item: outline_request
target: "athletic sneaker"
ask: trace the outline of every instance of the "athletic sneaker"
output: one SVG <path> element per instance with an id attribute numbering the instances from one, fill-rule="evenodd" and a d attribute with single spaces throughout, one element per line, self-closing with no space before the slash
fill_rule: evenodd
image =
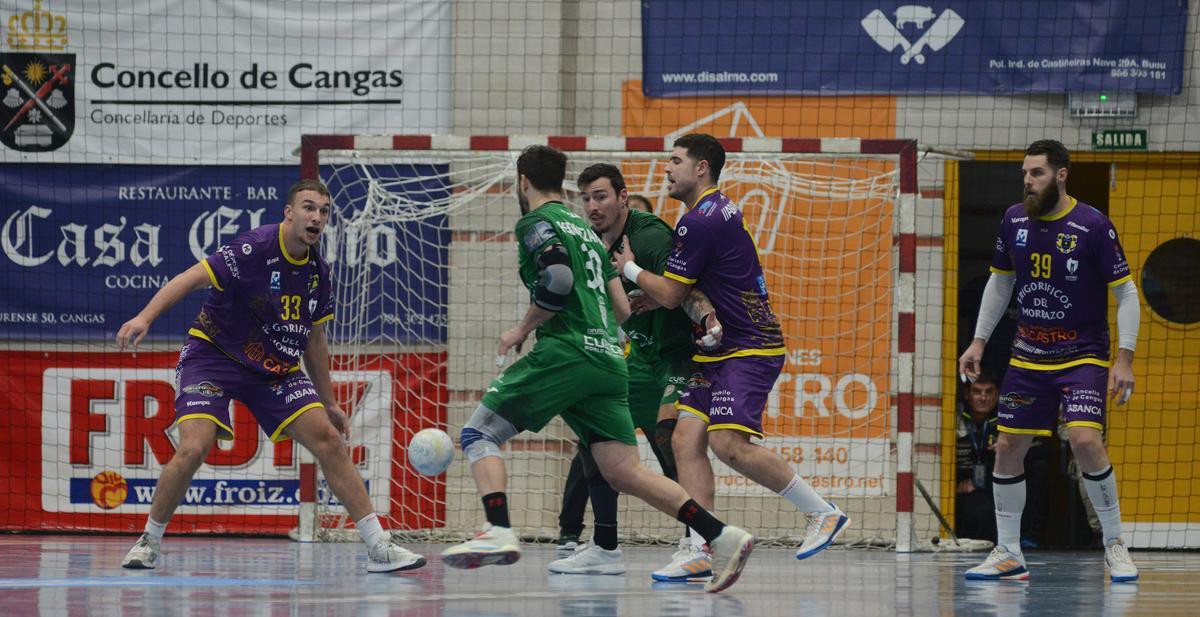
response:
<path id="1" fill-rule="evenodd" d="M 673 554 L 671 562 L 663 568 L 652 572 L 651 577 L 654 581 L 667 582 L 684 582 L 712 576 L 712 559 L 709 553 L 695 546 L 689 538 L 685 537 L 681 541 L 679 549 Z"/>
<path id="2" fill-rule="evenodd" d="M 966 571 L 965 578 L 969 580 L 1026 580 L 1030 577 L 1021 551 L 1013 552 L 1003 545 L 996 545 L 983 563 Z"/>
<path id="3" fill-rule="evenodd" d="M 389 540 L 384 540 L 369 548 L 368 553 L 369 560 L 367 566 L 368 572 L 377 573 L 410 570 L 422 567 L 427 564 L 425 558 L 406 549 Z"/>
<path id="4" fill-rule="evenodd" d="M 568 557 L 578 550 L 581 546 L 578 535 L 563 535 L 555 542 L 557 543 L 556 552 L 557 556 L 561 558 Z"/>
<path id="5" fill-rule="evenodd" d="M 830 502 L 830 505 L 834 508 L 831 512 L 815 513 L 808 513 L 808 523 L 804 539 L 796 554 L 796 560 L 802 560 L 813 556 L 830 546 L 834 541 L 850 523 L 849 517 Z"/>
<path id="6" fill-rule="evenodd" d="M 705 586 L 705 592 L 716 593 L 728 588 L 737 581 L 745 565 L 754 546 L 754 537 L 743 529 L 730 525 L 726 525 L 719 536 L 711 543 L 712 551 L 713 577 Z"/>
<path id="7" fill-rule="evenodd" d="M 488 565 L 509 565 L 518 561 L 521 555 L 518 538 L 510 527 L 489 526 L 472 540 L 455 545 L 442 552 L 442 559 L 447 566 L 463 569 L 473 569 Z"/>
<path id="8" fill-rule="evenodd" d="M 121 564 L 122 567 L 128 569 L 153 569 L 156 567 L 157 559 L 160 553 L 160 544 L 152 539 L 145 532 L 139 538 L 135 544 L 128 552 Z"/>
<path id="9" fill-rule="evenodd" d="M 1124 543 L 1121 539 L 1116 539 L 1109 542 L 1105 549 L 1105 562 L 1110 574 L 1111 582 L 1129 582 L 1136 581 L 1139 577 L 1138 569 L 1134 564 Z"/>
<path id="10" fill-rule="evenodd" d="M 607 550 L 595 544 L 588 542 L 568 557 L 551 562 L 547 567 L 550 573 L 565 574 L 608 575 L 617 575 L 624 574 L 626 570 L 622 560 L 621 549 Z"/>

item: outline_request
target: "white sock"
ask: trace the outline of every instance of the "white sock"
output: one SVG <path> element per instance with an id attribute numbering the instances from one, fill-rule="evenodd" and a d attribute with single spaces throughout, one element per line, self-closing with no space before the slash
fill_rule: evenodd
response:
<path id="1" fill-rule="evenodd" d="M 798 475 L 794 475 L 787 487 L 778 494 L 792 503 L 800 510 L 804 512 L 832 512 L 835 508 L 813 490 L 811 486 Z"/>
<path id="2" fill-rule="evenodd" d="M 993 488 L 996 520 L 997 526 L 997 544 L 1002 545 L 1014 552 L 1021 552 L 1020 543 L 1020 529 L 1021 519 L 1026 499 L 1026 487 L 1024 474 L 1009 476 L 993 472 Z"/>
<path id="3" fill-rule="evenodd" d="M 376 513 L 372 512 L 360 520 L 356 521 L 356 527 L 368 547 L 372 547 L 380 542 L 388 539 L 388 535 L 383 529 Z"/>
<path id="4" fill-rule="evenodd" d="M 1084 483 L 1088 497 L 1094 508 L 1101 524 L 1106 545 L 1112 541 L 1121 539 L 1122 531 L 1119 503 L 1115 478 L 1113 468 L 1110 464 L 1107 468 L 1096 473 L 1083 472 Z"/>
<path id="5" fill-rule="evenodd" d="M 697 548 L 702 549 L 707 543 L 703 536 L 694 529 L 689 528 L 691 541 L 693 545 Z"/>
<path id="6" fill-rule="evenodd" d="M 144 532 L 151 540 L 157 543 L 161 543 L 164 534 L 167 526 L 165 523 L 158 523 L 148 516 Z"/>

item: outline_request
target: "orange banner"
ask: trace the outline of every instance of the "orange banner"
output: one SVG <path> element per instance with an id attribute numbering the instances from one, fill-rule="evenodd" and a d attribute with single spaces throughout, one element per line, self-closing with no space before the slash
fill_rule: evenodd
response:
<path id="1" fill-rule="evenodd" d="M 853 158 L 729 156 L 719 186 L 738 204 L 757 243 L 771 294 L 772 305 L 782 321 L 789 351 L 788 361 L 767 406 L 763 426 L 768 437 L 808 437 L 886 440 L 890 434 L 890 385 L 893 315 L 893 206 L 896 195 L 896 162 Z M 893 138 L 895 131 L 895 98 L 889 97 L 729 97 L 645 99 L 638 82 L 628 82 L 624 89 L 623 127 L 626 135 L 669 136 L 705 131 L 718 137 L 757 136 Z M 661 162 L 625 162 L 631 192 L 646 193 L 659 215 L 673 225 L 683 212 L 682 205 L 666 196 Z"/>

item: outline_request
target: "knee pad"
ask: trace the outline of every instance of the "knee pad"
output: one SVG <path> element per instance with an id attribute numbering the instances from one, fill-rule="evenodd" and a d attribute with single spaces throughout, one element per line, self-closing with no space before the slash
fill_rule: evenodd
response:
<path id="1" fill-rule="evenodd" d="M 470 464 L 489 456 L 502 457 L 500 446 L 520 431 L 513 424 L 481 404 L 473 414 L 464 427 L 460 435 L 460 444 Z"/>

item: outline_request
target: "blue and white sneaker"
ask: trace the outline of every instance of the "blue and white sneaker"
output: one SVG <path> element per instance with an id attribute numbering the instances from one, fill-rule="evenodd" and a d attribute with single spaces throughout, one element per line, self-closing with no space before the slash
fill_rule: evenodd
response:
<path id="1" fill-rule="evenodd" d="M 808 523 L 804 539 L 796 554 L 796 560 L 802 560 L 811 557 L 829 547 L 850 523 L 850 518 L 836 506 L 830 503 L 833 510 L 829 512 L 808 513 Z"/>
<path id="2" fill-rule="evenodd" d="M 1027 580 L 1029 575 L 1023 555 L 1020 551 L 1014 552 L 1003 545 L 996 545 L 983 563 L 966 571 L 965 576 L 966 580 Z"/>
<path id="3" fill-rule="evenodd" d="M 651 573 L 651 577 L 654 581 L 675 583 L 704 580 L 711 578 L 712 574 L 712 558 L 710 554 L 694 545 L 690 539 L 685 537 L 681 542 L 678 550 L 673 554 L 671 562 L 666 566 Z"/>
<path id="4" fill-rule="evenodd" d="M 1110 574 L 1111 582 L 1129 582 L 1136 581 L 1139 577 L 1138 569 L 1134 564 L 1125 545 L 1121 539 L 1116 539 L 1107 543 L 1105 551 L 1105 562 Z"/>
<path id="5" fill-rule="evenodd" d="M 509 565 L 518 561 L 521 555 L 518 539 L 511 528 L 494 526 L 490 526 L 473 539 L 450 547 L 442 552 L 442 560 L 447 566 L 462 569 L 474 569 L 488 565 Z"/>

